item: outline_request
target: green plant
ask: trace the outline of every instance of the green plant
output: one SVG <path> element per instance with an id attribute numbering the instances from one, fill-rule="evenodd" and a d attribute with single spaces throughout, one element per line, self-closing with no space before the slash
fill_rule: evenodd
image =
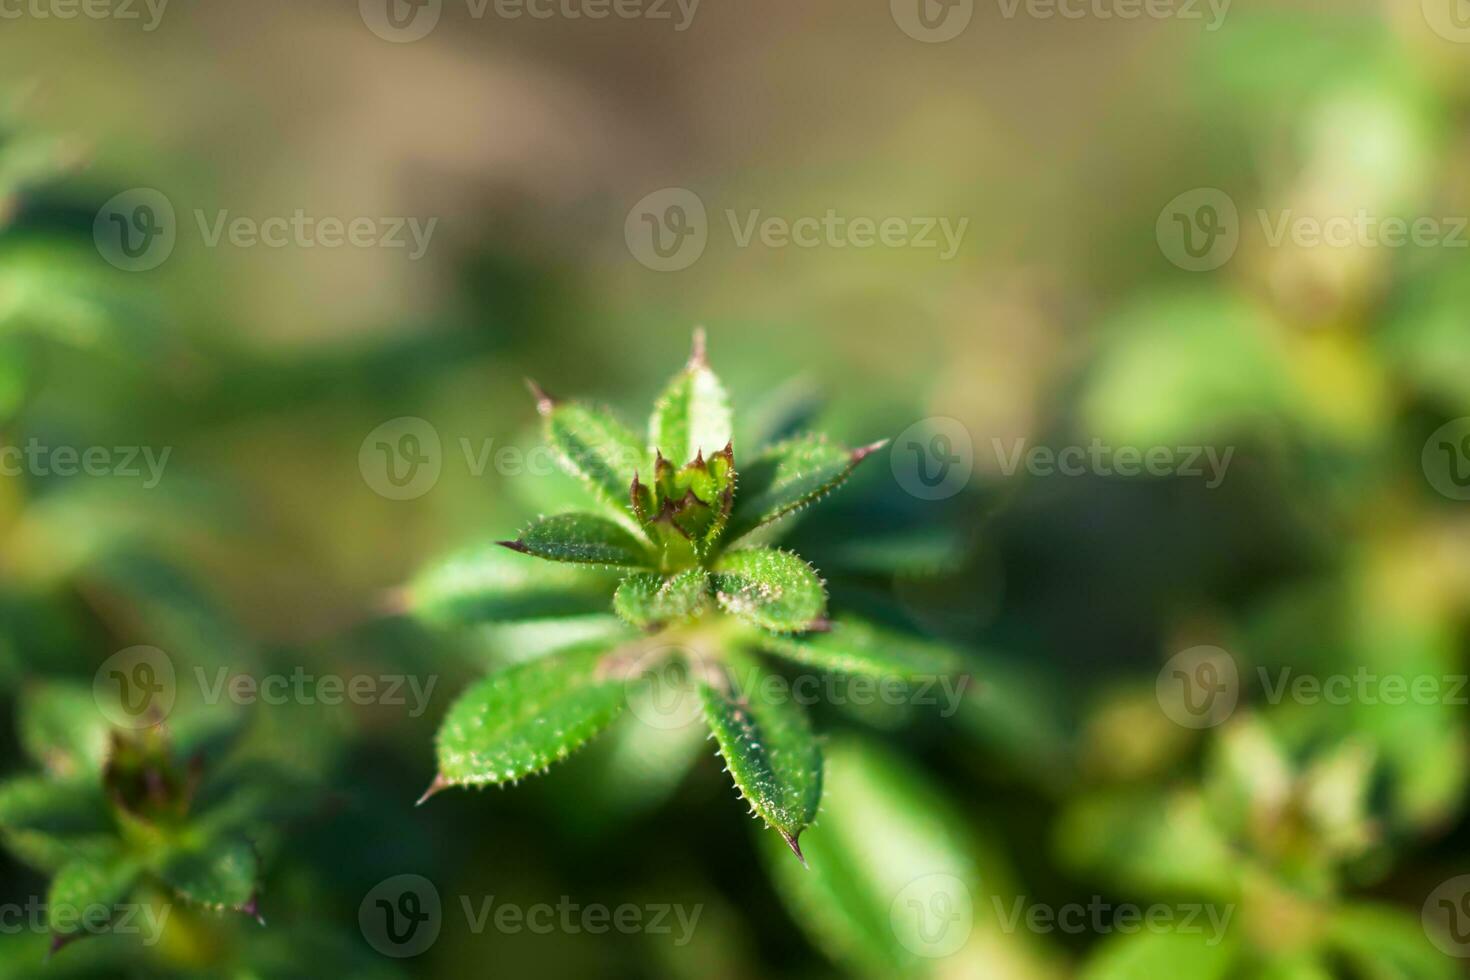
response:
<path id="1" fill-rule="evenodd" d="M 805 711 L 780 692 L 758 652 L 809 668 L 907 681 L 956 672 L 959 660 L 945 647 L 895 633 L 847 613 L 829 619 L 825 583 L 804 558 L 771 545 L 784 519 L 833 491 L 885 441 L 850 451 L 816 434 L 796 435 L 743 459 L 733 444 L 731 407 L 725 389 L 708 364 L 703 333 L 696 331 L 691 358 L 655 402 L 646 443 L 604 410 L 554 398 L 531 383 L 547 439 L 562 467 L 588 487 L 600 509 L 539 517 L 502 546 L 517 556 L 482 548 L 427 571 L 409 590 L 409 606 L 431 620 L 500 622 L 573 616 L 610 605 L 629 631 L 573 643 L 491 675 L 468 690 L 450 709 L 437 736 L 438 774 L 423 799 L 447 787 L 504 784 L 544 769 L 610 726 L 649 675 L 671 663 L 681 668 L 675 682 L 697 700 L 738 792 L 803 862 L 798 838 L 817 813 L 822 791 L 822 752 Z M 554 563 L 534 567 L 528 557 Z"/>

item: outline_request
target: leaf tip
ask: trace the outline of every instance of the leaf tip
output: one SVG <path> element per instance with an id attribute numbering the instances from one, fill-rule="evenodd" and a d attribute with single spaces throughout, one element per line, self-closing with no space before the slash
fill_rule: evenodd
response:
<path id="1" fill-rule="evenodd" d="M 538 413 L 543 416 L 548 416 L 558 403 L 557 399 L 549 394 L 535 381 L 529 377 L 524 380 L 535 401 Z"/>
<path id="2" fill-rule="evenodd" d="M 700 369 L 708 367 L 707 350 L 707 340 L 705 328 L 701 326 L 696 326 L 693 331 L 691 345 L 691 351 L 687 365 L 689 369 Z"/>
<path id="3" fill-rule="evenodd" d="M 529 550 L 525 544 L 518 540 L 499 540 L 496 544 L 521 554 L 529 554 Z"/>
<path id="4" fill-rule="evenodd" d="M 416 807 L 421 806 L 434 796 L 451 785 L 447 778 L 442 774 L 437 774 L 429 786 L 421 796 L 415 803 Z"/>
<path id="5" fill-rule="evenodd" d="M 791 850 L 804 869 L 809 869 L 808 863 L 798 843 L 799 831 L 795 834 L 789 833 L 785 829 L 778 828 L 779 832 L 787 845 Z"/>
<path id="6" fill-rule="evenodd" d="M 887 438 L 885 438 L 853 450 L 851 454 L 851 458 L 853 465 L 860 463 L 869 456 L 887 446 L 891 440 Z"/>

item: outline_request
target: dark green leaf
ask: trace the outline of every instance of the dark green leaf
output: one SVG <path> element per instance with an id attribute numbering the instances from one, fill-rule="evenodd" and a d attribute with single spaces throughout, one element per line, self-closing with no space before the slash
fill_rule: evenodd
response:
<path id="1" fill-rule="evenodd" d="M 703 568 L 693 568 L 669 577 L 648 573 L 635 574 L 625 578 L 614 595 L 614 609 L 630 625 L 646 627 L 693 616 L 705 609 L 709 599 L 709 575 Z"/>
<path id="2" fill-rule="evenodd" d="M 652 560 L 647 546 L 622 526 L 608 519 L 589 514 L 572 513 L 540 518 L 522 531 L 517 540 L 500 542 L 503 546 L 522 553 L 554 561 L 612 567 L 650 567 Z"/>
<path id="3" fill-rule="evenodd" d="M 111 847 L 115 834 L 115 827 L 97 785 L 88 780 L 62 782 L 33 777 L 20 777 L 0 785 L 0 830 L 7 846 L 26 862 L 44 870 L 53 870 L 79 857 L 94 854 Z"/>
<path id="4" fill-rule="evenodd" d="M 572 616 L 606 610 L 608 594 L 617 582 L 616 576 L 593 569 L 581 569 L 524 561 L 494 544 L 465 551 L 429 567 L 413 581 L 394 602 L 435 625 L 470 625 L 486 622 L 504 622 Z"/>
<path id="5" fill-rule="evenodd" d="M 610 413 L 574 402 L 559 402 L 533 386 L 538 410 L 544 419 L 544 436 L 563 468 L 584 482 L 599 499 L 622 510 L 628 510 L 628 489 L 637 473 L 649 471 L 650 464 L 639 439 Z"/>
<path id="6" fill-rule="evenodd" d="M 879 443 L 856 450 L 848 450 L 831 443 L 821 436 L 807 435 L 788 440 L 771 447 L 740 467 L 733 511 L 727 532 L 728 539 L 732 540 L 801 508 L 828 494 L 843 482 L 860 462 L 884 444 Z"/>
<path id="7" fill-rule="evenodd" d="M 47 907 L 50 929 L 59 935 L 69 935 L 85 929 L 92 932 L 98 931 L 111 920 L 116 905 L 126 898 L 138 876 L 140 870 L 135 861 L 114 853 L 109 855 L 77 859 L 63 866 L 54 877 L 48 890 Z"/>
<path id="8" fill-rule="evenodd" d="M 20 704 L 20 731 L 22 744 L 31 757 L 53 775 L 63 779 L 100 772 L 107 750 L 110 725 L 99 709 L 91 687 L 56 683 L 39 686 L 30 690 Z"/>
<path id="9" fill-rule="evenodd" d="M 210 840 L 195 847 L 171 853 L 158 871 L 160 875 L 186 902 L 216 910 L 242 910 L 248 908 L 258 889 L 259 861 L 254 849 L 248 841 L 229 838 Z"/>
<path id="10" fill-rule="evenodd" d="M 775 549 L 755 548 L 728 553 L 721 557 L 713 569 L 712 580 L 720 606 L 727 611 L 763 628 L 777 632 L 796 632 L 822 626 L 826 610 L 826 594 L 823 584 L 814 569 L 797 555 Z"/>
<path id="11" fill-rule="evenodd" d="M 767 674 L 753 657 L 726 651 L 731 669 L 699 685 L 706 719 L 720 747 L 720 751 L 740 793 L 756 813 L 781 834 L 798 858 L 803 857 L 797 839 L 815 817 L 822 793 L 822 753 L 803 709 L 778 685 L 765 683 Z"/>
<path id="12" fill-rule="evenodd" d="M 686 368 L 672 380 L 657 401 L 650 423 L 650 452 L 661 452 L 676 464 L 682 465 L 701 455 L 708 458 L 725 448 L 732 439 L 732 413 L 727 393 L 707 363 L 703 330 L 695 332 L 693 351 Z"/>
<path id="13" fill-rule="evenodd" d="M 467 690 L 450 709 L 438 733 L 439 776 L 434 787 L 504 783 L 535 772 L 564 757 L 613 723 L 625 704 L 625 679 L 604 668 L 604 660 L 613 655 L 602 645 L 591 645 L 548 655 L 489 676 Z"/>

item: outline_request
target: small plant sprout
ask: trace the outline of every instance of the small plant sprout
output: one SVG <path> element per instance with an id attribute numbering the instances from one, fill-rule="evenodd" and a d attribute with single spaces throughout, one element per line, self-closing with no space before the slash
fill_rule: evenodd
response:
<path id="1" fill-rule="evenodd" d="M 817 813 L 822 791 L 822 751 L 804 709 L 771 683 L 762 652 L 808 668 L 907 680 L 956 672 L 959 660 L 946 648 L 898 634 L 843 613 L 830 617 L 825 582 L 806 559 L 773 545 L 783 519 L 833 491 L 887 440 L 850 450 L 814 434 L 795 435 L 746 456 L 733 440 L 731 402 L 708 362 L 703 331 L 696 331 L 690 359 L 657 399 L 644 440 L 603 410 L 559 399 L 530 384 L 548 443 L 561 466 L 582 482 L 598 504 L 594 511 L 543 515 L 500 544 L 508 552 L 482 548 L 430 569 L 407 589 L 410 609 L 440 623 L 546 621 L 612 609 L 621 622 L 619 632 L 576 641 L 493 674 L 467 690 L 447 713 L 437 736 L 438 774 L 420 802 L 448 787 L 512 783 L 561 759 L 610 725 L 628 704 L 632 683 L 673 664 L 683 691 L 696 701 L 738 792 L 804 863 L 798 839 Z"/>

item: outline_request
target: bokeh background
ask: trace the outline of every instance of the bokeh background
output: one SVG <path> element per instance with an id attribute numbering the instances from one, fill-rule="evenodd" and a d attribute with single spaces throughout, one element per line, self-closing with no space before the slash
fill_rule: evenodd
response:
<path id="1" fill-rule="evenodd" d="M 1457 0 L 1245 0 L 1126 20 L 1102 0 L 1074 19 L 986 0 L 945 6 L 839 0 L 667 7 L 669 18 L 514 18 L 447 0 L 426 37 L 390 40 L 371 2 L 169 3 L 158 16 L 60 19 L 63 0 L 0 7 L 0 444 L 170 449 L 163 479 L 25 472 L 0 477 L 0 758 L 6 779 L 67 777 L 27 734 L 59 691 L 86 691 L 108 656 L 139 643 L 164 649 L 180 671 L 434 678 L 425 711 L 392 704 L 246 706 L 242 751 L 272 767 L 263 789 L 294 804 L 261 842 L 263 918 L 180 908 L 157 945 L 117 935 L 76 942 L 50 960 L 45 930 L 0 929 L 0 976 L 571 976 L 728 978 L 781 976 L 1418 978 L 1459 976 L 1470 948 L 1464 671 L 1470 576 L 1470 247 L 1470 19 Z M 624 726 L 567 764 L 511 790 L 449 793 L 413 808 L 433 772 L 432 734 L 455 692 L 543 641 L 510 630 L 440 630 L 395 614 L 394 590 L 447 551 L 500 537 L 568 498 L 560 478 L 472 466 L 462 450 L 535 446 L 534 410 L 521 379 L 609 403 L 634 422 L 684 356 L 698 323 L 747 429 L 798 408 L 849 445 L 907 433 L 797 528 L 793 542 L 828 578 L 834 599 L 966 650 L 975 684 L 956 710 L 816 708 L 830 751 L 827 795 L 805 873 L 746 817 L 709 747 Z M 703 910 L 688 944 L 657 934 L 472 930 L 460 907 L 488 896 L 505 903 L 678 904 Z M 262 218 L 433 219 L 426 249 L 211 246 L 195 215 Z M 827 215 L 966 222 L 958 247 L 741 244 L 729 221 Z M 1224 477 L 1049 473 L 1008 463 L 1016 446 L 1087 446 L 1230 450 Z M 414 958 L 385 957 L 359 923 L 359 907 L 379 883 L 405 873 L 431 880 L 445 903 L 438 941 Z M 381 424 L 422 418 L 441 439 L 439 479 L 411 500 L 386 495 L 361 450 Z M 145 187 L 170 202 L 176 242 L 157 267 L 130 272 L 106 243 L 108 206 Z M 1014 925 L 1022 908 L 1230 909 L 1225 932 Z M 703 205 L 704 251 L 667 272 L 649 266 L 639 204 L 672 188 Z M 1276 222 L 1360 215 L 1435 220 L 1439 238 L 1400 245 L 1272 240 Z M 899 925 L 905 884 L 935 873 L 961 881 L 957 948 L 923 946 Z M 1293 677 L 1428 678 L 1434 693 L 1389 705 L 1377 680 L 1337 700 L 1271 693 L 1283 670 Z M 1200 721 L 1171 677 L 1206 657 L 1230 704 Z M 938 500 L 914 489 L 939 430 L 970 471 Z M 0 861 L 0 904 L 33 904 L 49 880 L 11 850 Z M 1196 257 L 1179 234 L 1220 230 Z"/>

